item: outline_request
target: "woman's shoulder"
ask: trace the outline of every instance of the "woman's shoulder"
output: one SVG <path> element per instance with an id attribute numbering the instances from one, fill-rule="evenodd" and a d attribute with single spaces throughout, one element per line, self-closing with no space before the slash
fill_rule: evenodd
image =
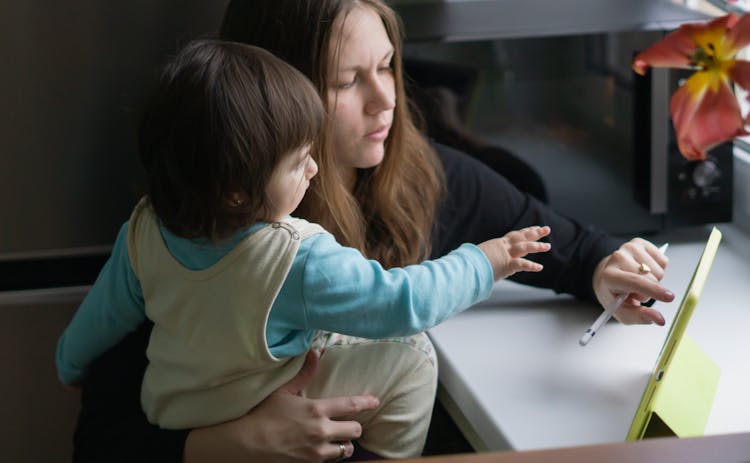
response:
<path id="1" fill-rule="evenodd" d="M 470 154 L 457 148 L 433 141 L 431 141 L 431 145 L 436 151 L 441 162 L 448 182 L 457 181 L 470 180 L 484 182 L 499 182 L 504 183 L 506 180 L 501 174 L 493 170 L 485 164 Z"/>
<path id="2" fill-rule="evenodd" d="M 512 194 L 518 193 L 507 178 L 471 155 L 459 149 L 433 141 L 431 141 L 431 145 L 436 151 L 444 169 L 449 194 L 454 195 L 460 193 L 464 193 L 484 191 L 496 193 L 500 192 Z"/>
<path id="3" fill-rule="evenodd" d="M 493 144 L 478 144 L 468 145 L 464 143 L 457 148 L 435 143 L 433 145 L 443 163 L 446 175 L 464 180 L 469 174 L 481 182 L 486 181 L 505 187 L 505 180 L 520 191 L 531 195 L 544 203 L 549 203 L 549 198 L 546 183 L 538 170 L 521 156 L 499 145 Z"/>
<path id="4" fill-rule="evenodd" d="M 430 140 L 431 147 L 436 151 L 441 162 L 446 171 L 451 167 L 461 166 L 478 162 L 468 154 L 460 150 L 447 145 Z"/>

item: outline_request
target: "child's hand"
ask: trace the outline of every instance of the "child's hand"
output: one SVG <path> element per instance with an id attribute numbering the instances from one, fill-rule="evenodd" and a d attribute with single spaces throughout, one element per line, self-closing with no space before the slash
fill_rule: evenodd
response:
<path id="1" fill-rule="evenodd" d="M 520 271 L 538 272 L 542 270 L 542 265 L 523 258 L 530 253 L 547 252 L 550 248 L 550 243 L 538 242 L 538 240 L 550 234 L 550 228 L 546 226 L 533 226 L 508 233 L 503 237 L 487 241 L 478 245 L 488 258 L 492 266 L 495 281 L 506 278 Z"/>

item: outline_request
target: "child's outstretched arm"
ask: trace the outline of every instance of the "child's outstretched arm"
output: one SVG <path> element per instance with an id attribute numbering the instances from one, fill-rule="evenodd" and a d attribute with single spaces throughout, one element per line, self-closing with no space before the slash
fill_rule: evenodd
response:
<path id="1" fill-rule="evenodd" d="M 495 281 L 506 278 L 520 271 L 537 272 L 542 271 L 542 265 L 525 258 L 528 254 L 550 251 L 550 244 L 545 242 L 539 242 L 540 239 L 550 234 L 550 226 L 533 226 L 507 233 L 502 237 L 486 241 L 478 245 L 490 261 L 494 274 Z"/>
<path id="2" fill-rule="evenodd" d="M 428 329 L 491 295 L 493 282 L 519 271 L 540 271 L 542 266 L 524 258 L 527 254 L 548 251 L 551 245 L 537 241 L 550 233 L 549 227 L 530 227 L 481 244 L 464 244 L 441 258 L 403 267 L 384 269 L 377 261 L 365 259 L 358 250 L 341 246 L 329 234 L 320 234 L 303 253 L 304 264 L 291 271 L 285 286 L 289 288 L 302 288 L 303 299 L 294 303 L 273 305 L 268 326 L 274 325 L 273 317 L 284 321 L 284 328 L 270 338 L 282 338 L 290 327 L 301 330 L 321 330 L 374 339 L 410 335 Z"/>

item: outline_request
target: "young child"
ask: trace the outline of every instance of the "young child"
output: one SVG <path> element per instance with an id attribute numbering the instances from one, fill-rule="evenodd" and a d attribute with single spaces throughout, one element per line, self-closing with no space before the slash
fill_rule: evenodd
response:
<path id="1" fill-rule="evenodd" d="M 164 428 L 192 428 L 227 421 L 241 416 L 298 372 L 315 335 L 322 330 L 376 339 L 422 332 L 489 295 L 494 281 L 520 271 L 541 271 L 541 266 L 523 258 L 529 253 L 548 251 L 549 244 L 537 241 L 549 233 L 549 227 L 530 227 L 475 246 L 467 243 L 442 258 L 403 268 L 384 269 L 377 262 L 365 259 L 358 250 L 341 246 L 319 226 L 291 216 L 318 170 L 310 151 L 324 125 L 325 111 L 313 85 L 298 71 L 262 49 L 234 43 L 208 40 L 190 43 L 167 66 L 140 128 L 140 157 L 147 175 L 147 193 L 119 232 L 112 255 L 58 343 L 56 361 L 61 382 L 72 385 L 84 379 L 90 363 L 148 318 L 154 323 L 147 351 L 149 362 L 142 384 L 142 405 L 150 421 Z"/>

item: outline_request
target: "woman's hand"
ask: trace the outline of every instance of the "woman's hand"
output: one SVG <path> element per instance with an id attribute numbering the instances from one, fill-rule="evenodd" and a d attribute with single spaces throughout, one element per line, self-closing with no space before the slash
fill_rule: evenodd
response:
<path id="1" fill-rule="evenodd" d="M 652 299 L 670 303 L 676 295 L 659 284 L 664 275 L 664 271 L 668 263 L 668 258 L 658 250 L 656 246 L 642 238 L 636 238 L 624 244 L 617 250 L 600 262 L 593 276 L 593 287 L 600 304 L 606 308 L 621 294 L 628 294 L 623 304 L 613 315 L 617 320 L 624 324 L 645 324 L 656 323 L 663 326 L 665 321 L 661 313 L 656 310 L 641 305 L 641 303 Z"/>
<path id="2" fill-rule="evenodd" d="M 361 436 L 361 425 L 349 418 L 359 412 L 379 407 L 378 399 L 370 395 L 341 397 L 322 399 L 310 399 L 297 395 L 314 375 L 317 364 L 317 356 L 310 350 L 303 367 L 296 377 L 266 398 L 246 415 L 233 421 L 213 426 L 192 430 L 188 436 L 183 459 L 184 463 L 209 462 L 230 462 L 261 461 L 271 463 L 312 462 L 336 461 L 341 455 L 340 443 L 344 445 L 344 458 L 350 457 L 354 451 L 351 441 Z"/>

